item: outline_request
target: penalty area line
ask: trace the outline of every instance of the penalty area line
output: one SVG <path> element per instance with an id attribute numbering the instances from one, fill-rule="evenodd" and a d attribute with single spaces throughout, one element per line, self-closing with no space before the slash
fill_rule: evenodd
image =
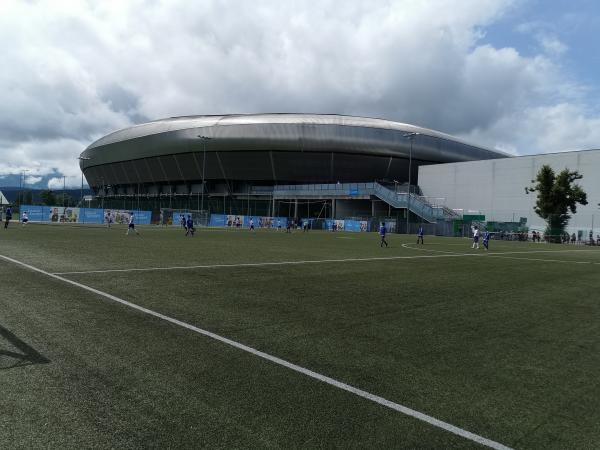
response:
<path id="1" fill-rule="evenodd" d="M 143 313 L 163 320 L 256 356 L 291 370 L 376 403 L 464 438 L 488 447 L 499 450 L 512 450 L 511 448 L 492 440 L 486 438 L 408 407 L 363 390 L 280 358 L 261 351 L 249 346 L 160 313 L 138 305 L 97 289 L 46 271 L 1 254 L 0 258 L 12 263 L 54 279 L 71 285 L 105 298 Z"/>

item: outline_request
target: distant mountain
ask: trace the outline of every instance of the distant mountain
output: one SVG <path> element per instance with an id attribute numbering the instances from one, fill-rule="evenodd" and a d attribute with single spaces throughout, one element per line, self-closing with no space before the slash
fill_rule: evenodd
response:
<path id="1" fill-rule="evenodd" d="M 33 203 L 41 203 L 40 193 L 46 189 L 31 189 L 27 188 L 21 189 L 18 187 L 10 186 L 12 187 L 0 187 L 0 190 L 10 203 L 18 203 L 20 192 L 27 193 L 31 192 L 33 200 Z M 66 196 L 70 197 L 76 201 L 79 201 L 81 194 L 81 189 L 66 189 L 64 192 Z M 62 198 L 63 190 L 59 189 L 60 190 L 53 190 L 55 197 L 59 200 Z M 91 189 L 84 188 L 83 195 L 92 195 Z"/>
<path id="2" fill-rule="evenodd" d="M 18 189 L 22 184 L 22 180 L 20 174 L 14 175 L 6 175 L 0 176 L 0 189 L 4 191 L 10 188 L 14 188 Z M 42 178 L 39 182 L 32 184 L 25 184 L 26 187 L 30 188 L 39 189 L 43 189 L 47 187 L 49 179 L 53 178 L 53 176 L 47 176 Z"/>
<path id="3" fill-rule="evenodd" d="M 48 174 L 50 175 L 40 176 L 34 176 L 37 178 L 41 178 L 38 182 L 34 183 L 28 183 L 26 182 L 22 184 L 22 180 L 20 174 L 12 175 L 4 175 L 0 176 L 0 190 L 5 190 L 10 188 L 14 188 L 19 189 L 19 186 L 23 186 L 24 188 L 35 189 L 47 189 L 49 181 L 53 178 L 60 178 L 63 176 L 59 173 Z M 71 185 L 67 187 L 71 189 L 77 189 Z M 86 186 L 85 179 L 84 181 L 84 186 Z"/>

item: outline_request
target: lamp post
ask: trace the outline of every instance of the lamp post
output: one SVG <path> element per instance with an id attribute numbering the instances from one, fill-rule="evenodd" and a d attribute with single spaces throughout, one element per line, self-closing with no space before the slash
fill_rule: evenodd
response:
<path id="1" fill-rule="evenodd" d="M 66 176 L 63 175 L 62 177 L 63 179 L 63 207 L 66 207 Z"/>
<path id="2" fill-rule="evenodd" d="M 107 184 L 104 189 L 104 194 L 102 198 L 102 209 L 104 209 L 104 199 L 110 188 L 111 190 L 113 185 Z M 108 206 L 110 207 L 110 203 Z"/>
<path id="3" fill-rule="evenodd" d="M 202 177 L 202 192 L 201 207 L 201 211 L 203 211 L 204 196 L 205 182 L 205 176 L 206 154 L 206 141 L 211 140 L 211 138 L 207 136 L 201 135 L 196 136 L 202 141 L 203 147 L 203 156 Z"/>
<path id="4" fill-rule="evenodd" d="M 410 140 L 409 158 L 408 181 L 407 204 L 406 227 L 406 234 L 409 234 L 409 226 L 410 206 L 410 202 L 411 198 L 410 194 L 411 183 L 412 161 L 412 151 L 414 138 L 421 133 L 415 132 L 410 132 L 412 133 L 407 133 L 402 136 Z"/>
<path id="5" fill-rule="evenodd" d="M 83 208 L 83 176 L 84 178 L 83 168 L 81 168 L 81 188 L 80 199 L 81 205 Z M 81 166 L 82 165 L 85 164 L 81 161 L 86 161 L 92 159 L 89 157 L 80 156 L 76 158 L 80 161 Z"/>
<path id="6" fill-rule="evenodd" d="M 101 182 L 102 195 L 101 198 L 101 209 L 103 209 L 104 200 L 105 190 L 105 182 L 103 177 L 102 176 L 100 180 Z"/>
<path id="7" fill-rule="evenodd" d="M 23 169 L 25 170 L 21 170 L 20 182 L 19 197 L 19 209 L 23 201 L 23 191 L 22 193 L 23 186 L 25 183 L 25 175 L 29 170 L 27 169 Z"/>

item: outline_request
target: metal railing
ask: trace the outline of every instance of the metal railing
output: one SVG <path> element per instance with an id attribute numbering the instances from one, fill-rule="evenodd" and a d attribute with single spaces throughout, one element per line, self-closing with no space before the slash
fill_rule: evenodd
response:
<path id="1" fill-rule="evenodd" d="M 324 184 L 292 185 L 282 185 L 276 186 L 273 190 L 273 194 L 275 198 L 283 198 L 309 196 L 334 197 L 340 197 L 349 198 L 363 196 L 374 196 L 384 201 L 393 207 L 399 209 L 405 209 L 409 207 L 410 211 L 426 220 L 430 222 L 434 222 L 452 217 L 456 218 L 456 214 L 443 206 L 431 204 L 426 198 L 412 193 L 408 194 L 405 192 L 396 192 L 376 182 L 370 183 L 346 183 Z"/>

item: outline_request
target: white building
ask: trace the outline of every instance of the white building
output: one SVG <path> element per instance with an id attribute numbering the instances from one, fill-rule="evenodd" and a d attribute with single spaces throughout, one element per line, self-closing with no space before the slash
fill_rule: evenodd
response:
<path id="1" fill-rule="evenodd" d="M 0 193 L 0 207 L 9 205 L 10 203 L 6 198 L 2 192 L 1 190 Z"/>
<path id="2" fill-rule="evenodd" d="M 548 165 L 558 172 L 566 168 L 578 171 L 584 178 L 578 181 L 587 195 L 588 205 L 584 206 L 579 205 L 576 213 L 570 220 L 568 228 L 569 233 L 582 231 L 585 237 L 592 228 L 595 235 L 600 233 L 600 210 L 598 206 L 600 202 L 600 150 L 580 151 L 515 157 L 510 158 L 421 166 L 419 168 L 419 183 L 424 195 L 428 197 L 445 198 L 446 205 L 453 209 L 476 211 L 485 214 L 487 221 L 517 222 L 522 218 L 526 218 L 530 230 L 544 230 L 546 225 L 544 220 L 537 216 L 533 210 L 536 200 L 536 193 L 526 193 L 525 188 L 533 185 L 532 181 L 542 165 Z"/>

